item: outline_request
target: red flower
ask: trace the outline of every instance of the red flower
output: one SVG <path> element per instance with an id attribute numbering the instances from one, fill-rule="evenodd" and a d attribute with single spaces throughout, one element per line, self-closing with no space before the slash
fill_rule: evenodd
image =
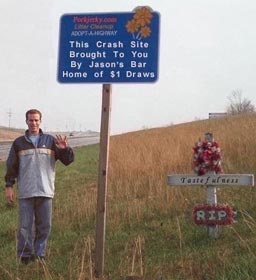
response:
<path id="1" fill-rule="evenodd" d="M 234 221 L 234 213 L 233 208 L 227 205 L 210 205 L 206 204 L 204 205 L 199 205 L 194 208 L 193 212 L 194 220 L 197 225 L 209 225 L 207 226 L 216 225 L 231 225 Z M 210 215 L 212 219 L 212 215 L 214 211 L 216 215 L 218 211 L 225 211 L 226 215 L 224 216 L 220 216 L 224 219 L 214 219 L 216 220 L 208 219 Z M 206 215 L 203 215 L 204 219 L 200 219 L 198 219 L 198 214 L 197 216 L 198 211 L 202 211 Z M 219 217 L 220 218 L 221 217 L 217 215 L 215 218 Z M 201 215 L 200 214 L 200 218 L 203 216 Z"/>
<path id="2" fill-rule="evenodd" d="M 194 153 L 193 162 L 194 166 L 194 170 L 199 176 L 204 175 L 209 171 L 213 171 L 216 173 L 221 173 L 223 172 L 221 166 L 221 154 L 219 144 L 216 142 L 202 141 L 204 142 L 198 141 L 193 148 Z"/>

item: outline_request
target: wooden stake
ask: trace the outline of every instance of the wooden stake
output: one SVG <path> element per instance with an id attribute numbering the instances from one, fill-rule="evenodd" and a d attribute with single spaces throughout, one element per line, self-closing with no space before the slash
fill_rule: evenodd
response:
<path id="1" fill-rule="evenodd" d="M 106 201 L 107 193 L 108 164 L 109 147 L 110 129 L 111 98 L 112 92 L 112 84 L 103 84 L 102 93 L 102 105 L 101 120 L 100 143 L 99 165 L 98 182 L 97 204 L 96 217 L 96 244 L 95 275 L 97 278 L 101 277 L 104 271 L 104 260 L 105 240 L 106 218 L 106 213 L 107 205 Z"/>

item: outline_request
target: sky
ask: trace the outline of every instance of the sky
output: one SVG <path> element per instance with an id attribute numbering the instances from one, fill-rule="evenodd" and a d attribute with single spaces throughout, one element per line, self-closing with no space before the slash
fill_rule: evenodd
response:
<path id="1" fill-rule="evenodd" d="M 25 128 L 25 112 L 31 108 L 36 108 L 43 112 L 42 128 L 47 131 L 86 130 L 100 131 L 102 92 L 102 84 L 62 84 L 57 81 L 57 73 L 60 19 L 63 14 L 75 13 L 88 13 L 131 12 L 138 6 L 149 6 L 160 15 L 160 38 L 158 80 L 154 83 L 113 83 L 112 88 L 112 106 L 110 124 L 111 134 L 118 134 L 147 128 L 160 127 L 208 118 L 208 114 L 214 112 L 225 112 L 228 104 L 228 96 L 235 90 L 241 90 L 242 96 L 256 104 L 256 40 L 255 32 L 256 22 L 256 2 L 252 0 L 152 0 L 145 1 L 136 0 L 101 0 L 93 1 L 69 0 L 9 0 L 0 2 L 1 43 L 0 48 L 0 73 L 1 77 L 0 90 L 1 97 L 0 116 L 0 125 Z"/>

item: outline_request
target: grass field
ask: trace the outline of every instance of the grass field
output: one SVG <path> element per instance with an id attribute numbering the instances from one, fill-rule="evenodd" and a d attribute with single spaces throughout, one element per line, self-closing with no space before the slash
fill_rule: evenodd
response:
<path id="1" fill-rule="evenodd" d="M 234 224 L 220 228 L 220 235 L 218 239 L 209 238 L 205 227 L 194 225 L 192 214 L 194 206 L 206 202 L 206 191 L 204 187 L 189 187 L 183 188 L 166 186 L 166 176 L 175 173 L 192 173 L 192 148 L 195 142 L 207 132 L 212 131 L 222 150 L 224 173 L 246 173 L 255 174 L 256 166 L 256 115 L 250 115 L 200 121 L 156 129 L 152 129 L 111 137 L 110 148 L 106 242 L 104 279 L 189 280 L 240 280 L 255 279 L 256 271 L 256 210 L 255 203 L 256 195 L 254 187 L 227 187 L 218 189 L 218 202 L 228 204 L 237 210 L 238 215 Z M 17 206 L 6 207 L 3 191 L 0 198 L 0 280 L 37 280 L 41 279 L 68 280 L 94 280 L 95 217 L 97 190 L 98 156 L 98 144 L 86 147 L 75 149 L 76 160 L 70 167 L 57 166 L 56 193 L 54 200 L 54 208 L 53 227 L 49 243 L 46 263 L 36 262 L 24 267 L 18 263 L 15 255 L 17 224 Z M 3 178 L 5 168 L 3 162 L 0 166 L 1 177 Z M 1 180 L 1 188 L 4 189 L 4 182 Z"/>

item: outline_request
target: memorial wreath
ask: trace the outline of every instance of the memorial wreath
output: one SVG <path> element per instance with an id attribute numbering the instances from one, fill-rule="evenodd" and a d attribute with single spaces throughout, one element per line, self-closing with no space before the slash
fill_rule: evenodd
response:
<path id="1" fill-rule="evenodd" d="M 228 205 L 210 205 L 204 204 L 206 205 L 199 205 L 195 207 L 193 212 L 194 220 L 197 225 L 206 225 L 210 226 L 217 225 L 230 225 L 234 222 L 234 218 L 235 214 L 233 210 L 233 208 Z M 204 212 L 204 219 L 200 219 L 202 215 L 198 215 L 198 211 L 203 212 Z M 218 212 L 223 212 L 219 215 Z"/>
<path id="2" fill-rule="evenodd" d="M 217 174 L 223 172 L 221 165 L 221 151 L 219 145 L 216 141 L 208 141 L 206 136 L 206 139 L 203 141 L 198 141 L 193 148 L 194 154 L 193 160 L 194 170 L 197 175 L 200 176 L 207 174 L 207 172 L 212 171 L 213 171 Z"/>

